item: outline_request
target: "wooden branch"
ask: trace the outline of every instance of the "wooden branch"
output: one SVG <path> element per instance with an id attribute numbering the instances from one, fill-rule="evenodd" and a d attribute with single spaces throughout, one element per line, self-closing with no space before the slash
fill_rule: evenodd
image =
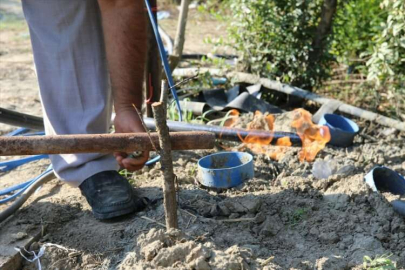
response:
<path id="1" fill-rule="evenodd" d="M 316 102 L 323 105 L 334 99 L 324 97 L 308 91 L 276 81 L 265 78 L 260 78 L 259 76 L 251 74 L 239 72 L 228 72 L 217 69 L 212 69 L 212 73 L 207 69 L 188 68 L 186 69 L 176 69 L 173 74 L 174 76 L 185 77 L 195 76 L 199 72 L 208 72 L 215 76 L 224 76 L 236 82 L 242 82 L 252 84 L 261 84 L 267 88 L 290 95 L 296 96 Z M 384 126 L 388 126 L 405 132 L 405 123 L 385 116 L 356 107 L 342 102 L 342 104 L 337 110 L 341 112 L 367 120 L 372 121 Z"/>
<path id="2" fill-rule="evenodd" d="M 175 40 L 174 44 L 173 55 L 170 59 L 170 66 L 173 71 L 181 59 L 181 58 L 183 51 L 185 40 L 185 35 L 187 20 L 190 1 L 191 0 L 182 0 L 181 3 L 181 7 L 180 12 L 177 29 Z"/>
<path id="3" fill-rule="evenodd" d="M 160 161 L 162 168 L 164 180 L 163 188 L 164 198 L 164 205 L 165 211 L 166 225 L 167 229 L 178 228 L 177 207 L 176 193 L 175 184 L 175 176 L 173 170 L 173 165 L 172 158 L 171 154 L 172 146 L 169 134 L 169 129 L 166 123 L 166 107 L 167 93 L 168 89 L 166 83 L 163 83 L 161 101 L 152 104 L 152 109 L 154 114 L 156 125 L 156 129 L 159 136 L 159 142 L 161 150 L 159 152 L 161 158 Z"/>
<path id="4" fill-rule="evenodd" d="M 48 154 L 86 153 L 111 153 L 117 151 L 123 152 L 144 151 L 154 151 L 151 141 L 147 133 L 125 133 L 121 134 L 99 134 L 77 135 L 36 136 L 32 136 L 0 137 L 0 156 L 11 155 L 25 155 Z M 174 150 L 205 149 L 210 149 L 214 147 L 215 139 L 215 135 L 207 132 L 174 132 L 170 134 L 169 140 Z M 158 146 L 159 142 L 158 134 L 152 132 L 150 135 L 155 145 Z"/>

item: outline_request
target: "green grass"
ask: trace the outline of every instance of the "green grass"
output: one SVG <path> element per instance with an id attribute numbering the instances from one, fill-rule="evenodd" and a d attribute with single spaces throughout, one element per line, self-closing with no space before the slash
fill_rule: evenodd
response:
<path id="1" fill-rule="evenodd" d="M 364 256 L 363 259 L 363 268 L 369 270 L 393 270 L 397 269 L 395 265 L 389 258 L 389 257 L 393 255 L 383 255 L 379 256 L 376 256 L 373 260 L 372 258 L 368 256 Z"/>
<path id="2" fill-rule="evenodd" d="M 287 214 L 288 220 L 288 224 L 290 228 L 294 228 L 296 226 L 303 220 L 307 217 L 309 210 L 310 209 L 304 208 L 298 208 L 292 212 L 288 213 Z"/>

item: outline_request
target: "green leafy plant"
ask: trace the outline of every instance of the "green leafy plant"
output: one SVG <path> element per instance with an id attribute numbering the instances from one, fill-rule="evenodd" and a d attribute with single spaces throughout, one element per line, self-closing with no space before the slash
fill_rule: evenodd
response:
<path id="1" fill-rule="evenodd" d="M 312 50 L 312 45 L 320 16 L 322 0 L 306 0 L 235 0 L 229 2 L 230 17 L 229 40 L 222 42 L 240 52 L 240 59 L 241 67 L 245 70 L 265 77 L 269 77 L 304 88 L 310 89 L 327 76 L 328 72 L 328 64 L 331 59 L 327 51 L 322 54 L 320 61 L 310 64 L 309 58 Z"/>
<path id="2" fill-rule="evenodd" d="M 288 225 L 293 228 L 294 227 L 297 225 L 308 215 L 309 209 L 305 208 L 299 208 L 297 209 L 296 209 L 292 212 L 287 213 Z"/>
<path id="3" fill-rule="evenodd" d="M 363 267 L 364 269 L 373 270 L 393 270 L 397 269 L 395 265 L 389 258 L 392 255 L 383 255 L 381 256 L 376 256 L 373 260 L 372 258 L 368 256 L 364 256 L 363 259 Z"/>
<path id="4" fill-rule="evenodd" d="M 367 62 L 368 74 L 367 79 L 375 83 L 375 88 L 379 89 L 383 88 L 388 100 L 396 103 L 397 110 L 397 114 L 404 113 L 405 103 L 405 2 L 402 0 L 383 0 L 381 6 L 386 10 L 388 15 L 386 21 L 383 25 L 383 29 L 376 39 L 376 45 L 374 46 L 372 54 Z"/>
<path id="5" fill-rule="evenodd" d="M 335 56 L 338 62 L 349 66 L 362 64 L 366 61 L 359 56 L 366 51 L 371 51 L 375 43 L 376 35 L 380 33 L 381 29 L 381 24 L 387 19 L 387 13 L 380 8 L 381 0 L 349 0 L 347 1 L 342 1 L 338 8 L 334 19 L 333 28 L 333 38 L 330 51 L 333 56 Z"/>

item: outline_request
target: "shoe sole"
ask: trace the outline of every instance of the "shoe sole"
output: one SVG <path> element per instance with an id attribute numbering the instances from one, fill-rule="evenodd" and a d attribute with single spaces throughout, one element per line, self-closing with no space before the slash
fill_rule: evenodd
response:
<path id="1" fill-rule="evenodd" d="M 117 217 L 126 215 L 134 212 L 138 212 L 142 210 L 146 207 L 150 200 L 145 197 L 143 198 L 137 199 L 134 203 L 134 204 L 124 209 L 108 213 L 100 213 L 93 211 L 92 211 L 95 218 L 99 220 L 103 220 L 115 218 Z"/>

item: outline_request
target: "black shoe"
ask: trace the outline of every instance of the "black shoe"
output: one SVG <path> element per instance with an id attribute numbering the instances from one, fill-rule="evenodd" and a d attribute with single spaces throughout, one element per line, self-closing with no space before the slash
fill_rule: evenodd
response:
<path id="1" fill-rule="evenodd" d="M 146 205 L 145 200 L 136 198 L 134 194 L 133 189 L 129 182 L 116 171 L 103 171 L 92 176 L 86 179 L 79 187 L 83 196 L 87 199 L 87 201 L 92 208 L 93 213 L 96 218 L 101 220 L 108 219 L 128 214 L 133 212 L 142 210 Z"/>

